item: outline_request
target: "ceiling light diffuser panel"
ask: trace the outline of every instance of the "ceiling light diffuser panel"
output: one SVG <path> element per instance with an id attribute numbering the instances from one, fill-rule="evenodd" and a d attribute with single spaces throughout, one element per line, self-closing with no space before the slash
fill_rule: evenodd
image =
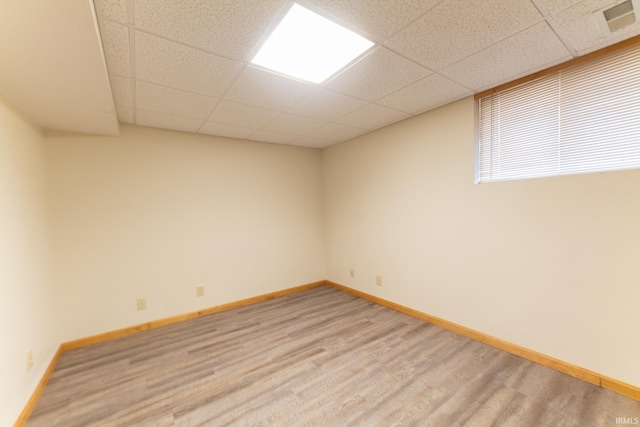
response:
<path id="1" fill-rule="evenodd" d="M 344 27 L 295 3 L 265 42 L 251 62 L 256 65 L 281 74 L 305 81 L 316 83 L 321 83 L 346 66 L 373 46 L 374 43 Z"/>

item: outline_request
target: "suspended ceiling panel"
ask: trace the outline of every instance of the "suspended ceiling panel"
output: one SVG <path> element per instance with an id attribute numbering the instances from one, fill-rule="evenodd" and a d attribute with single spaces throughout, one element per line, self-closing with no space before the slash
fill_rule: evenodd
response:
<path id="1" fill-rule="evenodd" d="M 335 144 L 630 37 L 640 34 L 640 24 L 634 23 L 612 34 L 601 31 L 593 17 L 620 0 L 302 0 L 301 4 L 344 25 L 375 42 L 376 46 L 351 66 L 319 85 L 294 80 L 250 66 L 249 62 L 269 32 L 292 5 L 292 0 L 95 0 L 95 17 L 90 0 L 63 0 L 55 2 L 32 0 L 5 0 L 0 3 L 0 93 L 44 128 L 103 134 L 116 134 L 118 122 L 259 141 L 321 148 Z"/>

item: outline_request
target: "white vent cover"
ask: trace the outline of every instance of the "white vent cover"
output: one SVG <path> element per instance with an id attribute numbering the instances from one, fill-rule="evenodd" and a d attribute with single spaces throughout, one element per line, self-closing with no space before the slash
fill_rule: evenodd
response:
<path id="1" fill-rule="evenodd" d="M 606 36 L 619 31 L 637 22 L 637 18 L 636 11 L 640 11 L 640 0 L 625 0 L 612 7 L 602 10 L 597 11 L 593 15 L 594 20 L 601 33 Z"/>

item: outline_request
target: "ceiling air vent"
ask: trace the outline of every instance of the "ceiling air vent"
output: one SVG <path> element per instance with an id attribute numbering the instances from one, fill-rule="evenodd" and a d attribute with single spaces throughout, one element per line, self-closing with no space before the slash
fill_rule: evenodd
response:
<path id="1" fill-rule="evenodd" d="M 636 23 L 636 16 L 634 10 L 634 5 L 635 1 L 631 0 L 626 0 L 616 5 L 601 12 L 609 32 L 613 33 L 628 26 Z"/>

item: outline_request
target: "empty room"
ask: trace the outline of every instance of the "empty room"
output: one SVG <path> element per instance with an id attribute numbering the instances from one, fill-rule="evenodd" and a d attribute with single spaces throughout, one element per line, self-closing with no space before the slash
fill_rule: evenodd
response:
<path id="1" fill-rule="evenodd" d="M 640 0 L 4 0 L 0 4 L 0 426 L 410 426 L 611 426 L 640 424 Z"/>

